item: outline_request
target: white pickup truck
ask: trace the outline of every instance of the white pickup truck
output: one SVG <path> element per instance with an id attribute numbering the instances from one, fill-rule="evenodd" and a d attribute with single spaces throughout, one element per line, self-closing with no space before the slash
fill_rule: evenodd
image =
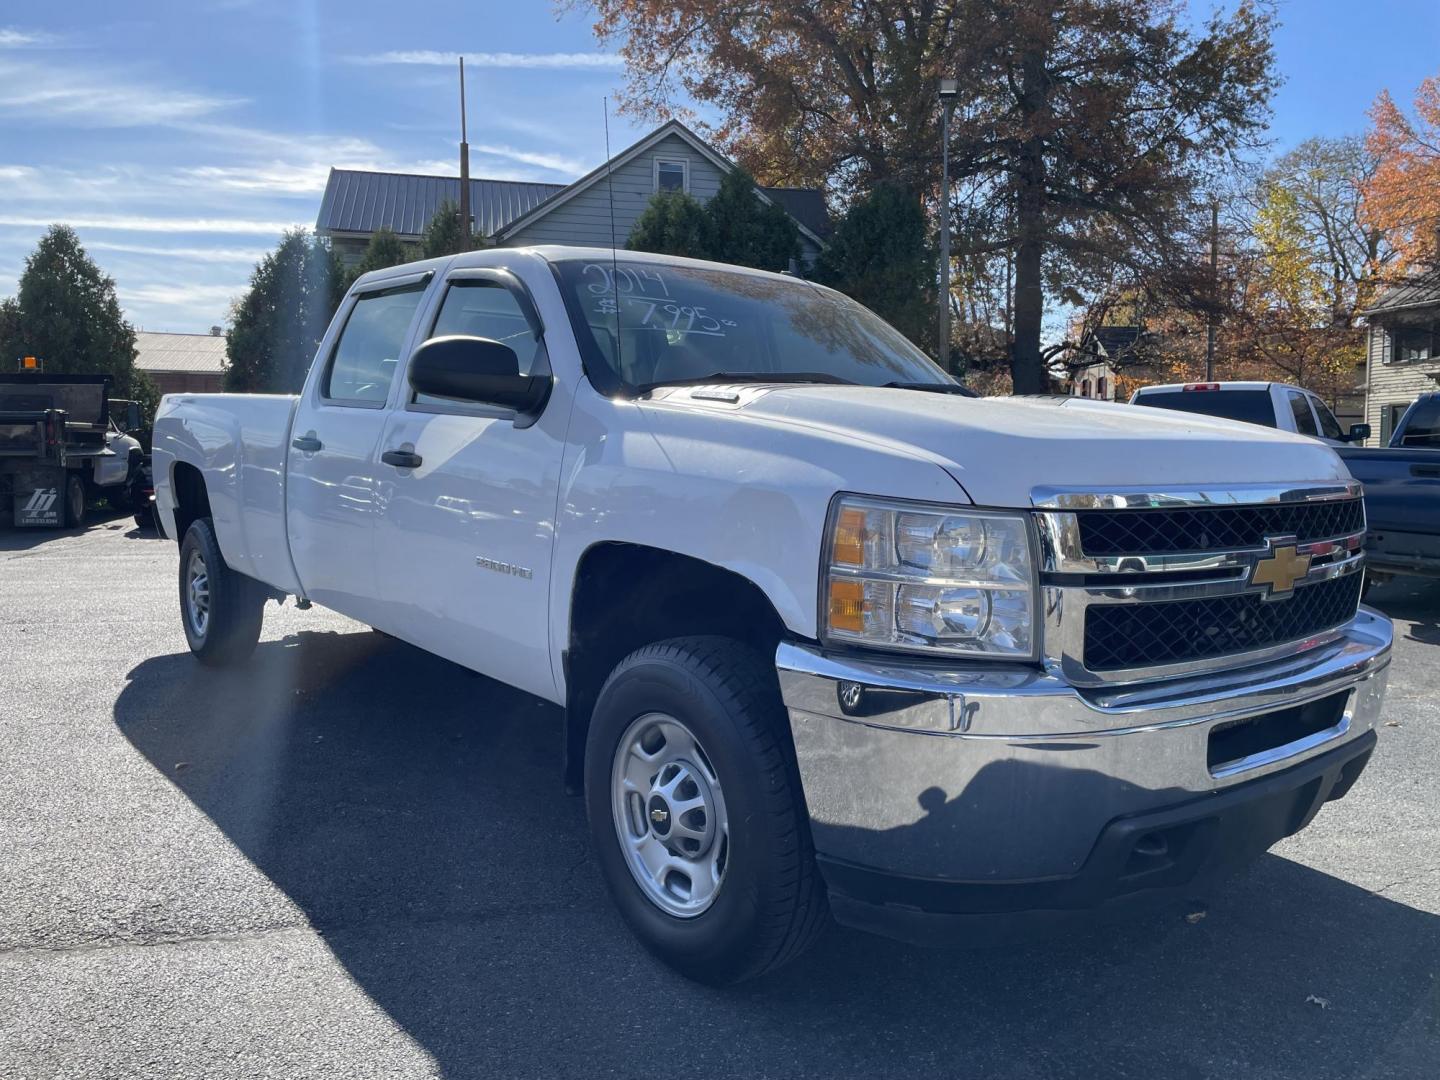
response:
<path id="1" fill-rule="evenodd" d="M 1371 755 L 1391 651 L 1390 621 L 1360 605 L 1364 512 L 1358 488 L 1331 449 L 1314 440 L 1229 422 L 1098 402 L 973 399 L 875 315 L 838 294 L 794 278 L 662 256 L 569 248 L 495 249 L 365 274 L 347 294 L 298 396 L 168 395 L 155 425 L 154 473 L 161 526 L 180 545 L 179 594 L 185 634 L 201 662 L 241 662 L 256 644 L 266 599 L 315 602 L 566 708 L 565 783 L 584 793 L 597 859 L 616 903 L 645 945 L 691 977 L 722 983 L 749 978 L 798 954 L 828 918 L 911 941 L 970 941 L 1000 925 L 1061 923 L 1184 893 L 1299 829 L 1354 782 Z"/>

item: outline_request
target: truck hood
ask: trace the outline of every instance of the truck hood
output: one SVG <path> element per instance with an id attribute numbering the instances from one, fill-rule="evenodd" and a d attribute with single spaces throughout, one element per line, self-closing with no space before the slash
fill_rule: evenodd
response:
<path id="1" fill-rule="evenodd" d="M 959 482 L 976 505 L 1028 506 L 1037 487 L 1097 489 L 1149 487 L 1157 491 L 1254 483 L 1305 483 L 1349 480 L 1349 473 L 1337 455 L 1320 441 L 1259 426 L 1170 411 L 1076 398 L 974 398 L 899 389 L 850 386 L 730 386 L 739 402 L 684 401 L 843 434 L 935 462 Z M 674 389 L 666 396 L 677 405 L 695 391 L 716 391 L 716 387 Z"/>

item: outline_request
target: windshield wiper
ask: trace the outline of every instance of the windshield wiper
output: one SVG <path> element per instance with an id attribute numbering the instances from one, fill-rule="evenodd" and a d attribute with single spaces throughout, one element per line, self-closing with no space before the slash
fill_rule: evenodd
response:
<path id="1" fill-rule="evenodd" d="M 670 379 L 636 385 L 632 391 L 633 395 L 638 396 L 662 387 L 733 383 L 813 383 L 853 385 L 850 381 L 828 373 L 818 372 L 738 372 L 716 371 L 705 375 L 676 379 Z"/>
<path id="2" fill-rule="evenodd" d="M 981 395 L 959 383 L 942 383 L 893 381 L 881 384 L 883 388 L 895 388 L 977 398 Z"/>

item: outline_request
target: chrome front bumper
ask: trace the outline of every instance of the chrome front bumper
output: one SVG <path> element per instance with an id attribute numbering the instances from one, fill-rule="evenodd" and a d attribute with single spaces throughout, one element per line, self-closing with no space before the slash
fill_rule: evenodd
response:
<path id="1" fill-rule="evenodd" d="M 1371 741 L 1388 674 L 1393 629 L 1387 617 L 1363 607 L 1336 637 L 1260 666 L 1144 685 L 1080 689 L 1039 670 L 1000 665 L 959 667 L 831 653 L 795 643 L 781 643 L 776 660 L 818 853 L 823 859 L 893 875 L 959 883 L 1032 882 L 1078 874 L 1104 831 L 1119 819 L 1225 793 L 1363 739 Z M 1216 726 L 1344 694 L 1334 725 L 1275 747 L 1210 764 L 1210 735 Z"/>

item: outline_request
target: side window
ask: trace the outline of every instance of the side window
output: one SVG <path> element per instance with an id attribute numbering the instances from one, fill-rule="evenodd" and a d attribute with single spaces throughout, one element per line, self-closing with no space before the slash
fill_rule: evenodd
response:
<path id="1" fill-rule="evenodd" d="M 396 370 L 400 352 L 424 291 L 424 284 L 417 285 L 360 295 L 350 313 L 329 361 L 320 388 L 323 397 L 336 404 L 384 404 Z"/>
<path id="2" fill-rule="evenodd" d="M 449 283 L 430 337 L 460 335 L 487 338 L 509 346 L 517 355 L 520 374 L 544 373 L 549 370 L 544 345 L 515 297 L 508 289 L 492 281 L 460 279 Z M 418 404 L 443 404 L 448 400 L 430 395 L 416 394 L 413 399 Z"/>
<path id="3" fill-rule="evenodd" d="M 1290 390 L 1287 395 L 1297 431 L 1310 436 L 1317 436 L 1319 432 L 1305 395 Z"/>
<path id="4" fill-rule="evenodd" d="M 684 191 L 688 190 L 687 162 L 680 160 L 670 160 L 656 159 L 655 166 L 655 188 L 656 192 L 671 191 Z"/>
<path id="5" fill-rule="evenodd" d="M 1312 398 L 1311 402 L 1318 420 L 1321 433 L 1325 438 L 1338 440 L 1343 438 L 1344 434 L 1339 423 L 1328 406 L 1318 398 Z"/>
<path id="6" fill-rule="evenodd" d="M 1400 445 L 1408 447 L 1440 448 L 1440 400 L 1433 399 L 1415 406 L 1405 427 Z"/>

